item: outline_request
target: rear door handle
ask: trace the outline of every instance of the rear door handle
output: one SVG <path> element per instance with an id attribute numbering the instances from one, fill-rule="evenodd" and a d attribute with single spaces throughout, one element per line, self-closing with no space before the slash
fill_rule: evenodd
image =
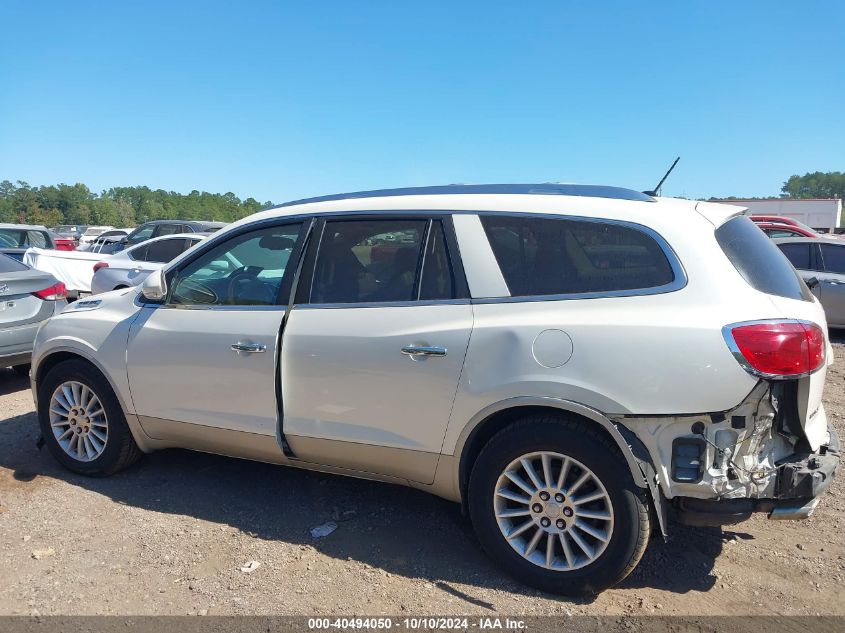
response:
<path id="1" fill-rule="evenodd" d="M 410 356 L 447 356 L 447 349 L 443 347 L 425 346 L 418 346 L 410 345 L 401 348 L 401 353 Z"/>
<path id="2" fill-rule="evenodd" d="M 255 353 L 264 353 L 266 350 L 266 345 L 261 344 L 245 343 L 238 342 L 231 345 L 231 350 L 236 352 Z"/>

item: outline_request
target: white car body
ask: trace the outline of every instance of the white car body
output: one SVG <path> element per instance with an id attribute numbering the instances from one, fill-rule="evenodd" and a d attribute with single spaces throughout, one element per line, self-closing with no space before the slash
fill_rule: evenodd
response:
<path id="1" fill-rule="evenodd" d="M 94 242 L 98 236 L 107 231 L 115 229 L 114 227 L 108 226 L 89 226 L 84 233 L 80 236 L 79 241 L 80 246 Z"/>
<path id="2" fill-rule="evenodd" d="M 532 188 L 444 188 L 336 196 L 269 209 L 232 224 L 164 268 L 165 278 L 196 254 L 209 251 L 247 228 L 282 221 L 368 216 L 441 218 L 453 231 L 469 296 L 452 300 L 327 305 L 290 298 L 272 309 L 181 307 L 145 303 L 136 288 L 114 292 L 65 311 L 40 329 L 33 357 L 33 387 L 57 361 L 78 355 L 99 369 L 115 391 L 136 444 L 144 451 L 176 446 L 411 485 L 452 500 L 466 502 L 468 473 L 491 426 L 513 412 L 544 410 L 574 415 L 613 441 L 637 486 L 648 491 L 663 530 L 665 505 L 673 500 L 775 499 L 778 493 L 776 461 L 790 454 L 792 447 L 772 430 L 774 411 L 764 396 L 774 384 L 745 370 L 726 341 L 723 327 L 769 319 L 809 321 L 826 331 L 825 316 L 818 302 L 765 294 L 751 286 L 723 253 L 713 232 L 742 210 L 723 205 L 644 196 L 627 190 L 539 184 Z M 525 297 L 512 297 L 480 218 L 499 215 L 601 221 L 641 231 L 659 245 L 672 268 L 672 282 L 647 290 Z M 832 353 L 825 333 L 826 365 L 796 380 L 799 421 L 813 452 L 833 442 L 820 396 Z M 703 437 L 700 479 L 680 482 L 672 474 L 674 442 Z M 440 357 L 410 356 L 400 350 L 410 345 L 432 347 Z M 722 461 L 718 446 L 730 437 L 734 469 Z M 232 344 L 260 348 L 276 353 L 233 352 Z"/>
<path id="3" fill-rule="evenodd" d="M 98 262 L 104 262 L 107 266 L 99 267 L 93 275 L 90 286 L 92 294 L 97 294 L 126 287 L 137 286 L 141 284 L 151 272 L 162 269 L 169 261 L 151 261 L 145 255 L 152 244 L 170 243 L 177 241 L 185 243 L 179 250 L 180 254 L 206 238 L 204 234 L 189 233 L 168 235 L 151 239 L 114 254 L 100 256 Z"/>

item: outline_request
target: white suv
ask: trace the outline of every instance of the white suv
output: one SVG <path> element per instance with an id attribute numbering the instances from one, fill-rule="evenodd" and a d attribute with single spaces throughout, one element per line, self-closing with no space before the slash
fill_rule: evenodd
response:
<path id="1" fill-rule="evenodd" d="M 570 185 L 491 185 L 437 187 L 357 193 L 294 202 L 246 218 L 222 230 L 147 279 L 141 292 L 128 288 L 78 302 L 40 328 L 33 357 L 32 377 L 42 431 L 53 456 L 73 471 L 97 476 L 116 472 L 151 450 L 175 446 L 409 485 L 464 504 L 484 549 L 509 572 L 537 588 L 566 594 L 596 592 L 621 580 L 638 564 L 653 529 L 666 535 L 669 509 L 687 524 L 730 524 L 761 510 L 773 518 L 804 518 L 830 483 L 840 455 L 821 402 L 826 366 L 832 361 L 823 310 L 783 255 L 737 207 L 654 197 L 626 189 Z"/>

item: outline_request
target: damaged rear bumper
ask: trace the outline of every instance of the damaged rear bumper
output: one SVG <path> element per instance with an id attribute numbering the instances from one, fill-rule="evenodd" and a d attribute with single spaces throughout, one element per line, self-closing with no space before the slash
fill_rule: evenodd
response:
<path id="1" fill-rule="evenodd" d="M 714 526 L 738 523 L 747 519 L 755 512 L 766 512 L 770 519 L 785 520 L 800 520 L 810 516 L 818 503 L 820 496 L 830 487 L 840 460 L 840 443 L 836 432 L 831 426 L 829 443 L 819 449 L 816 453 L 792 455 L 777 462 L 774 495 L 768 498 L 705 499 L 685 497 L 676 497 L 674 501 L 677 522 L 692 526 Z"/>

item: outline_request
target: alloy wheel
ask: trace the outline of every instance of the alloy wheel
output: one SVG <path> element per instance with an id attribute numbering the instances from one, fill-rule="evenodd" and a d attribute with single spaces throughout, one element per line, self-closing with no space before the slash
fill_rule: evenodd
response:
<path id="1" fill-rule="evenodd" d="M 105 449 L 108 439 L 108 420 L 102 404 L 96 393 L 85 384 L 75 381 L 67 381 L 58 386 L 51 397 L 49 413 L 52 432 L 59 446 L 72 458 L 81 462 L 90 462 L 100 456 Z"/>
<path id="2" fill-rule="evenodd" d="M 609 494 L 596 474 L 579 461 L 560 453 L 542 451 L 529 453 L 514 460 L 506 467 L 497 480 L 494 495 L 494 509 L 497 523 L 502 534 L 511 547 L 525 559 L 541 567 L 557 571 L 569 571 L 590 565 L 605 551 L 614 530 L 614 512 Z"/>

